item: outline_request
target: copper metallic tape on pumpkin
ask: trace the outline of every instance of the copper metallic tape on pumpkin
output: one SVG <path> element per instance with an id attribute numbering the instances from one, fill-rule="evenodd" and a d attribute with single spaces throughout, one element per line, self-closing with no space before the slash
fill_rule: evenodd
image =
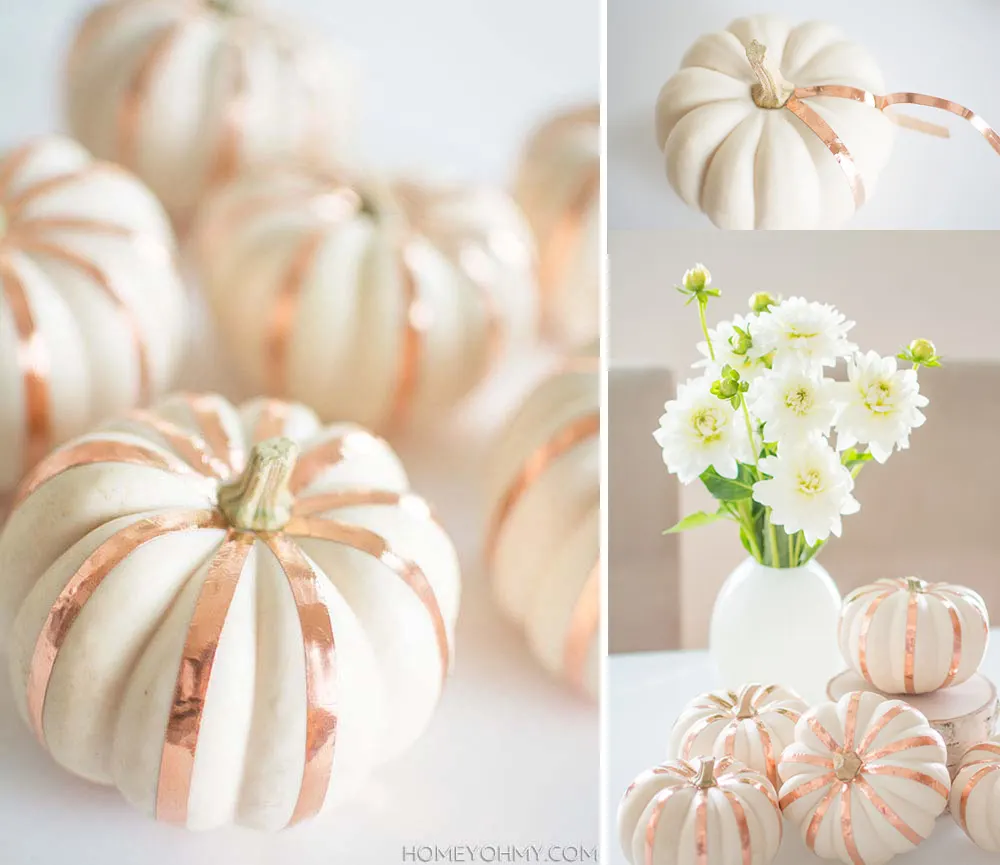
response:
<path id="1" fill-rule="evenodd" d="M 598 634 L 600 622 L 600 563 L 597 562 L 589 575 L 572 610 L 564 645 L 563 668 L 566 678 L 578 689 L 583 689 L 586 671 L 586 662 L 591 644 Z"/>
<path id="2" fill-rule="evenodd" d="M 204 476 L 218 480 L 223 480 L 231 474 L 231 467 L 225 462 L 216 458 L 211 454 L 205 441 L 172 422 L 164 419 L 152 412 L 138 409 L 126 416 L 128 420 L 145 427 L 151 432 L 159 436 L 166 442 L 167 446 Z"/>
<path id="3" fill-rule="evenodd" d="M 192 414 L 200 432 L 200 440 L 206 444 L 213 455 L 228 467 L 230 474 L 243 470 L 245 460 L 245 453 L 242 445 L 234 442 L 224 424 L 219 410 L 220 398 L 199 394 L 180 394 L 181 399 L 186 403 Z"/>
<path id="4" fill-rule="evenodd" d="M 681 784 L 661 791 L 656 795 L 651 813 L 645 829 L 645 848 L 644 865 L 654 865 L 654 854 L 656 837 L 659 821 L 668 801 L 677 793 L 687 788 Z"/>
<path id="5" fill-rule="evenodd" d="M 980 781 L 1000 770 L 1000 763 L 996 763 L 987 765 L 973 773 L 964 786 L 960 795 L 959 806 L 959 823 L 964 831 L 968 834 L 967 814 L 968 802 L 973 792 Z"/>
<path id="6" fill-rule="evenodd" d="M 318 442 L 300 455 L 293 469 L 289 484 L 289 490 L 295 494 L 300 494 L 325 472 L 342 461 L 365 453 L 389 448 L 384 440 L 364 430 L 358 429 Z"/>
<path id="7" fill-rule="evenodd" d="M 801 100 L 818 96 L 843 98 L 863 103 L 881 111 L 898 104 L 911 104 L 934 108 L 952 113 L 967 121 L 983 136 L 994 151 L 1000 154 L 1000 135 L 981 116 L 956 102 L 928 95 L 909 92 L 900 92 L 883 95 L 876 95 L 862 89 L 843 85 L 821 85 L 809 87 L 796 88 L 784 106 L 797 116 L 823 143 L 837 161 L 851 188 L 855 203 L 858 208 L 864 203 L 866 196 L 862 177 L 849 150 L 829 124 L 811 107 Z"/>

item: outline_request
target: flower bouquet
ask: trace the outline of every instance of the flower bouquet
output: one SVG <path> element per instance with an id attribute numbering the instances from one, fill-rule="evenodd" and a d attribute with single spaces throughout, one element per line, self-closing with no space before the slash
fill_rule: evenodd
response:
<path id="1" fill-rule="evenodd" d="M 700 375 L 679 386 L 676 398 L 666 403 L 655 437 L 669 471 L 685 485 L 700 480 L 718 504 L 714 511 L 692 513 L 667 531 L 676 532 L 724 520 L 735 523 L 749 558 L 742 571 L 767 576 L 773 585 L 766 589 L 763 580 L 755 580 L 752 593 L 736 571 L 718 598 L 712 624 L 713 651 L 732 627 L 719 623 L 751 618 L 763 595 L 769 608 L 763 615 L 780 615 L 787 629 L 789 615 L 798 616 L 810 630 L 821 629 L 832 616 L 828 638 L 836 664 L 835 623 L 840 598 L 828 575 L 812 561 L 831 535 L 841 535 L 843 516 L 858 512 L 860 505 L 853 495 L 855 479 L 867 462 L 884 463 L 894 451 L 908 448 L 911 430 L 922 425 L 928 400 L 919 391 L 918 368 L 941 365 L 933 343 L 919 338 L 893 358 L 862 351 L 847 338 L 854 324 L 832 306 L 795 297 L 782 299 L 760 292 L 749 298 L 749 313 L 709 327 L 705 313 L 710 300 L 721 295 L 704 265 L 687 270 L 678 291 L 697 307 L 704 340 L 697 345 Z M 802 573 L 809 565 L 824 587 L 798 602 L 815 613 L 817 604 L 826 609 L 823 619 L 795 607 L 795 586 L 770 570 Z M 788 677 L 770 676 L 762 669 L 746 670 L 753 653 L 738 645 L 735 650 L 740 682 L 766 680 L 795 685 Z M 774 652 L 794 656 L 800 648 L 784 640 Z M 842 362 L 846 380 L 834 380 L 829 373 Z M 732 616 L 719 609 L 733 604 Z M 726 676 L 726 663 L 717 657 Z"/>

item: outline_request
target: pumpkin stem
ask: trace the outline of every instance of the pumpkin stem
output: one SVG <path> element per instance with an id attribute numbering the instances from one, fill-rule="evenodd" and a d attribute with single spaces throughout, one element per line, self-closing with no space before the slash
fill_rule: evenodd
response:
<path id="1" fill-rule="evenodd" d="M 716 786 L 717 782 L 714 775 L 715 761 L 715 757 L 708 757 L 701 760 L 698 774 L 693 783 L 698 787 L 704 789 Z"/>
<path id="2" fill-rule="evenodd" d="M 277 437 L 264 440 L 254 445 L 250 452 L 245 470 L 239 478 L 220 487 L 218 495 L 218 506 L 233 527 L 245 531 L 281 531 L 291 518 L 292 494 L 287 487 L 298 456 L 298 445 L 287 437 Z"/>
<path id="3" fill-rule="evenodd" d="M 756 105 L 761 108 L 772 109 L 782 108 L 791 96 L 794 89 L 793 85 L 784 79 L 778 67 L 767 58 L 767 47 L 756 40 L 752 40 L 746 48 L 746 55 L 757 82 L 751 87 L 751 95 Z"/>
<path id="4" fill-rule="evenodd" d="M 925 584 L 923 580 L 915 577 L 906 577 L 906 586 L 908 591 L 912 593 L 922 593 L 925 589 Z"/>
<path id="5" fill-rule="evenodd" d="M 753 717 L 754 713 L 752 702 L 757 690 L 756 686 L 749 686 L 744 688 L 741 693 L 737 711 L 737 719 L 744 720 Z"/>

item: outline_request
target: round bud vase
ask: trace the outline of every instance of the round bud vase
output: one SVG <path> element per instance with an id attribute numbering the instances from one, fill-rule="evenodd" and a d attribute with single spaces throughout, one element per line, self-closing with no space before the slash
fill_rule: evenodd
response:
<path id="1" fill-rule="evenodd" d="M 811 703 L 823 701 L 828 680 L 843 668 L 837 642 L 837 624 L 842 599 L 826 569 L 814 560 L 796 568 L 772 568 L 747 557 L 729 576 L 716 599 L 710 626 L 710 653 L 717 667 L 723 688 L 736 688 L 748 682 L 774 682 L 793 689 Z"/>

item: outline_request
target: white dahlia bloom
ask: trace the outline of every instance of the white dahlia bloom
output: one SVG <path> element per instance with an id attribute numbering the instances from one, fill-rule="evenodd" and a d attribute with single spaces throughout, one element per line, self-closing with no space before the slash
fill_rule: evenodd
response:
<path id="1" fill-rule="evenodd" d="M 760 459 L 760 469 L 771 477 L 753 484 L 753 499 L 771 509 L 771 523 L 782 526 L 788 535 L 802 531 L 808 544 L 813 545 L 828 538 L 831 533 L 839 537 L 842 530 L 841 516 L 858 512 L 860 505 L 852 494 L 854 481 L 849 470 L 842 465 L 838 455 L 824 438 L 816 437 L 791 447 L 780 447 L 778 456 Z"/>
<path id="2" fill-rule="evenodd" d="M 802 364 L 815 368 L 835 365 L 839 359 L 849 357 L 857 348 L 847 340 L 847 334 L 855 324 L 831 305 L 807 301 L 800 297 L 793 297 L 773 306 L 766 312 L 759 314 L 754 322 L 752 353 L 760 358 L 774 351 L 773 365 Z"/>
<path id="3" fill-rule="evenodd" d="M 880 357 L 874 350 L 863 354 L 859 353 L 847 362 L 848 382 L 840 385 L 843 408 L 836 422 L 838 450 L 843 450 L 860 443 L 867 444 L 874 459 L 883 464 L 895 449 L 908 449 L 910 432 L 925 423 L 925 417 L 919 409 L 927 405 L 928 399 L 920 394 L 917 373 L 911 369 L 899 370 L 895 357 Z"/>
<path id="4" fill-rule="evenodd" d="M 738 461 L 747 462 L 752 461 L 752 453 L 743 418 L 728 402 L 710 394 L 711 378 L 703 377 L 679 385 L 676 399 L 665 403 L 665 412 L 660 419 L 660 427 L 652 434 L 662 449 L 664 461 L 670 472 L 676 474 L 681 482 L 686 484 L 696 480 L 703 471 L 711 466 L 723 477 L 736 478 L 738 471 Z"/>
<path id="5" fill-rule="evenodd" d="M 779 368 L 756 380 L 748 394 L 748 403 L 754 414 L 764 425 L 764 439 L 769 442 L 794 443 L 816 435 L 827 435 L 837 415 L 839 390 L 837 383 L 815 372 L 802 370 L 793 366 Z"/>
<path id="6" fill-rule="evenodd" d="M 697 344 L 697 350 L 703 357 L 692 366 L 703 369 L 714 378 L 718 378 L 724 365 L 728 364 L 739 373 L 742 380 L 753 380 L 766 371 L 767 367 L 758 355 L 749 351 L 737 355 L 734 350 L 739 347 L 741 337 L 736 328 L 747 331 L 755 320 L 755 316 L 746 317 L 738 315 L 731 320 L 719 322 L 715 328 L 709 328 L 708 332 L 715 355 L 715 361 L 711 359 L 708 342 L 702 341 Z"/>

